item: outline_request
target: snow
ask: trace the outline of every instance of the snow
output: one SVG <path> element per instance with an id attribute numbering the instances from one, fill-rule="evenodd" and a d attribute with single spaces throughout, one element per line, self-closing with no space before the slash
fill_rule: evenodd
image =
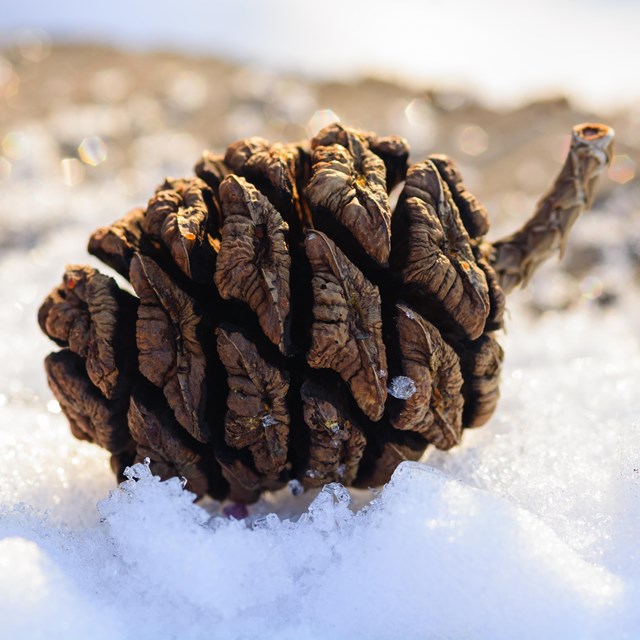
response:
<path id="1" fill-rule="evenodd" d="M 31 639 L 271 638 L 305 640 L 354 638 L 585 639 L 634 638 L 640 636 L 640 415 L 637 389 L 640 366 L 640 298 L 630 283 L 616 278 L 625 293 L 614 306 L 602 307 L 585 295 L 581 303 L 563 313 L 548 312 L 533 321 L 518 296 L 509 301 L 508 331 L 501 339 L 506 351 L 501 403 L 489 425 L 465 434 L 462 445 L 448 452 L 433 452 L 421 463 L 404 463 L 382 491 L 347 491 L 337 484 L 301 494 L 296 484 L 251 506 L 246 520 L 223 517 L 241 513 L 234 505 L 194 504 L 179 478 L 162 483 L 143 464 L 132 468 L 129 480 L 116 489 L 105 452 L 73 438 L 43 379 L 42 358 L 53 346 L 39 332 L 35 318 L 39 301 L 60 278 L 65 263 L 90 262 L 84 251 L 89 230 L 127 210 L 128 202 L 104 180 L 88 180 L 67 188 L 58 177 L 30 179 L 52 171 L 27 164 L 15 162 L 15 183 L 0 196 L 0 438 L 0 638 Z M 33 162 L 48 163 L 46 153 L 38 153 Z M 537 296 L 545 276 L 531 284 Z M 189 168 L 177 166 L 169 171 L 179 175 Z"/>
<path id="2" fill-rule="evenodd" d="M 296 496 L 300 495 L 304 492 L 304 488 L 300 481 L 296 479 L 293 479 L 288 482 L 288 488 L 292 495 Z"/>
<path id="3" fill-rule="evenodd" d="M 388 393 L 394 397 L 400 399 L 407 399 L 413 396 L 416 392 L 416 386 L 414 381 L 410 377 L 404 376 L 397 376 L 392 378 L 388 387 Z"/>
<path id="4" fill-rule="evenodd" d="M 261 419 L 261 423 L 262 427 L 266 428 L 278 424 L 278 422 L 276 418 L 275 418 L 270 414 L 265 414 Z"/>

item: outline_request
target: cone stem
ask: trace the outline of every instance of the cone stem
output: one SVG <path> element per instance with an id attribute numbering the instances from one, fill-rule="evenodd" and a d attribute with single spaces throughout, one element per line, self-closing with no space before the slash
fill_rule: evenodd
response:
<path id="1" fill-rule="evenodd" d="M 498 276 L 502 288 L 507 294 L 519 285 L 525 286 L 538 267 L 558 250 L 562 256 L 570 229 L 581 214 L 591 206 L 595 184 L 599 175 L 606 169 L 612 159 L 614 130 L 606 125 L 586 123 L 573 127 L 570 149 L 564 164 L 551 189 L 540 199 L 532 216 L 521 229 L 510 235 L 497 241 L 488 247 L 489 258 Z"/>

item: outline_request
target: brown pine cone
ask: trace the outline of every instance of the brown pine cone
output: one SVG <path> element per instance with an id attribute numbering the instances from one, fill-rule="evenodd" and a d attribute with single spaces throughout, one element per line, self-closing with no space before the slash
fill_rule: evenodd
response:
<path id="1" fill-rule="evenodd" d="M 98 443 L 111 452 L 114 471 L 120 476 L 126 466 L 149 457 L 152 470 L 163 478 L 182 475 L 193 493 L 247 502 L 294 479 L 311 488 L 333 481 L 356 486 L 376 486 L 386 482 L 400 461 L 419 459 L 430 444 L 445 450 L 459 443 L 463 429 L 483 425 L 496 407 L 502 352 L 494 333 L 502 327 L 505 292 L 526 281 L 541 261 L 563 244 L 572 222 L 590 205 L 595 178 L 610 161 L 613 131 L 602 125 L 576 126 L 568 159 L 551 191 L 541 201 L 532 219 L 519 232 L 492 245 L 482 241 L 488 229 L 488 213 L 466 188 L 452 159 L 436 155 L 409 167 L 407 142 L 400 138 L 380 137 L 333 123 L 307 143 L 284 145 L 253 138 L 233 143 L 223 157 L 205 152 L 195 168 L 196 177 L 165 180 L 145 207 L 92 234 L 88 250 L 130 281 L 136 296 L 120 290 L 114 280 L 89 267 L 71 266 L 39 310 L 40 327 L 63 349 L 47 357 L 45 364 L 50 385 L 76 437 Z M 397 205 L 392 213 L 388 192 L 404 181 Z"/>

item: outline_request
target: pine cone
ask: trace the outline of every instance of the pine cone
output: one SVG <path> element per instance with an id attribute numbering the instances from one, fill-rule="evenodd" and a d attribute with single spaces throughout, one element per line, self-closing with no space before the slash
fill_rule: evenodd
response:
<path id="1" fill-rule="evenodd" d="M 136 296 L 121 290 L 113 279 L 89 267 L 71 266 L 39 310 L 39 326 L 63 349 L 48 356 L 45 363 L 49 383 L 76 436 L 109 449 L 114 470 L 120 477 L 126 466 L 149 457 L 152 470 L 163 478 L 182 475 L 193 493 L 249 502 L 295 478 L 308 488 L 335 481 L 354 486 L 376 486 L 386 482 L 400 461 L 419 459 L 429 444 L 445 450 L 459 443 L 463 429 L 484 425 L 496 407 L 502 351 L 494 335 L 503 325 L 505 292 L 526 281 L 543 258 L 562 246 L 572 223 L 591 203 L 595 178 L 610 161 L 613 131 L 602 125 L 576 126 L 568 159 L 550 192 L 540 202 L 532 219 L 517 233 L 492 245 L 482 241 L 489 227 L 486 210 L 465 187 L 453 161 L 438 154 L 410 167 L 408 143 L 399 137 L 379 137 L 334 123 L 307 143 L 283 145 L 253 138 L 230 145 L 224 158 L 205 152 L 195 168 L 196 177 L 165 180 L 144 209 L 136 209 L 90 236 L 89 251 L 130 281 Z M 404 180 L 397 206 L 392 213 L 388 193 Z"/>

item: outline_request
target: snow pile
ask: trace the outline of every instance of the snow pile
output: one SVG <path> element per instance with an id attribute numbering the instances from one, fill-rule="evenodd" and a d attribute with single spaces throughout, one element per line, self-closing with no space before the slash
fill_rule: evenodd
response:
<path id="1" fill-rule="evenodd" d="M 6 514 L 10 522 L 30 530 L 34 543 L 16 537 L 3 540 L 0 559 L 12 578 L 5 587 L 10 594 L 15 577 L 25 585 L 8 600 L 3 599 L 0 610 L 9 638 L 34 629 L 34 622 L 47 629 L 53 612 L 63 606 L 70 616 L 82 611 L 78 625 L 62 618 L 55 621 L 64 638 L 83 638 L 90 627 L 110 637 L 218 637 L 352 638 L 439 637 L 445 631 L 453 637 L 511 638 L 516 629 L 521 637 L 543 637 L 552 628 L 566 637 L 585 637 L 603 611 L 619 602 L 623 581 L 605 569 L 587 562 L 535 516 L 490 493 L 479 491 L 422 464 L 404 463 L 382 495 L 367 508 L 355 514 L 349 509 L 349 493 L 335 483 L 326 487 L 296 523 L 270 515 L 254 521 L 251 529 L 241 522 L 209 517 L 206 511 L 193 504 L 177 479 L 161 484 L 142 464 L 132 469 L 132 478 L 99 505 L 103 522 L 79 532 L 44 526 L 35 514 Z"/>

